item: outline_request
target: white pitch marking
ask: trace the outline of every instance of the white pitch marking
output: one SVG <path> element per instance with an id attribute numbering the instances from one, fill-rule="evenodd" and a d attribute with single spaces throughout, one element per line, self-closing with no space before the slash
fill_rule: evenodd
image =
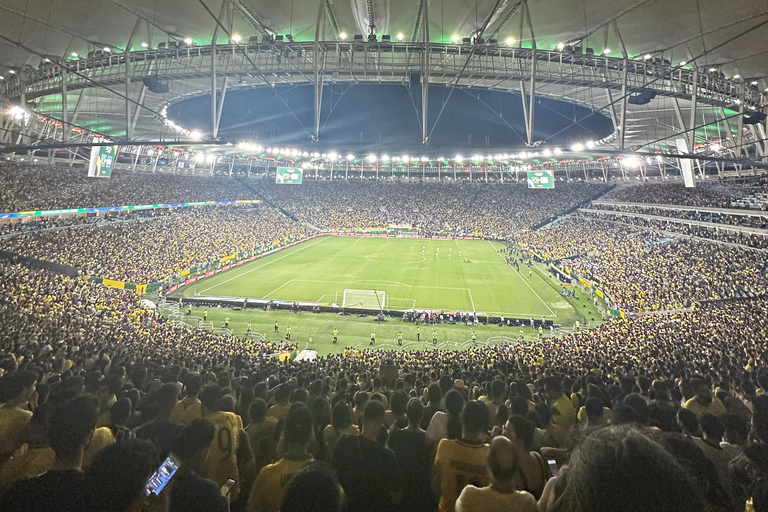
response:
<path id="1" fill-rule="evenodd" d="M 472 306 L 473 312 L 476 312 L 475 306 L 472 295 L 471 290 L 468 288 L 466 288 L 466 289 L 469 294 L 470 299 Z"/>
<path id="2" fill-rule="evenodd" d="M 266 299 L 271 295 L 280 289 L 292 282 L 293 282 L 293 279 L 291 279 L 269 293 L 262 297 L 262 299 Z"/>
<path id="3" fill-rule="evenodd" d="M 322 237 L 319 241 L 309 244 L 294 251 L 290 253 L 277 258 L 271 260 L 259 266 L 242 273 L 236 275 L 228 279 L 210 287 L 200 291 L 199 293 L 201 294 L 207 291 L 238 278 L 239 278 L 249 273 L 264 267 L 270 264 L 290 256 L 307 248 L 318 244 L 326 240 L 330 239 L 330 237 Z"/>
<path id="4" fill-rule="evenodd" d="M 354 242 L 356 243 L 363 239 L 363 237 L 358 237 L 358 239 Z"/>
<path id="5" fill-rule="evenodd" d="M 549 306 L 529 284 L 518 271 L 513 268 L 515 272 L 521 280 L 536 296 L 544 305 L 550 312 L 552 317 L 557 317 L 556 313 L 552 310 Z M 506 261 L 503 256 L 504 255 L 499 254 L 499 255 L 506 264 Z M 495 248 L 489 240 L 488 243 L 492 246 L 495 252 Z"/>

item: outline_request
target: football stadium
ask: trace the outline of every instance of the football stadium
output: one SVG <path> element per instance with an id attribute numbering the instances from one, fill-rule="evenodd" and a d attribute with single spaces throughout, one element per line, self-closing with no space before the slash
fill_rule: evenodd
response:
<path id="1" fill-rule="evenodd" d="M 0 0 L 0 511 L 70 512 L 768 512 L 768 236 L 768 6 L 764 1 L 658 0 L 73 0 Z"/>

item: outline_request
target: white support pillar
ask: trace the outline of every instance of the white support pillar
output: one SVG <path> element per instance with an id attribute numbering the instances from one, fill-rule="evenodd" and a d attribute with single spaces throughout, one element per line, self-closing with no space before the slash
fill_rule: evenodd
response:
<path id="1" fill-rule="evenodd" d="M 428 7 L 429 1 L 423 1 L 423 19 L 422 24 L 425 49 L 423 56 L 422 77 L 422 145 L 429 145 L 428 112 L 429 84 L 430 74 L 430 61 L 429 24 Z"/>
<path id="2" fill-rule="evenodd" d="M 68 107 L 67 98 L 68 94 L 67 89 L 68 72 L 66 67 L 61 67 L 62 99 L 62 138 L 64 142 L 68 142 L 70 130 L 68 120 Z"/>
<path id="3" fill-rule="evenodd" d="M 136 22 L 127 42 L 124 54 L 125 95 L 126 131 L 126 140 L 130 141 L 133 137 L 133 133 L 131 119 L 130 84 L 131 82 L 130 73 L 130 55 L 133 39 L 138 31 L 142 21 L 141 18 L 137 18 Z"/>

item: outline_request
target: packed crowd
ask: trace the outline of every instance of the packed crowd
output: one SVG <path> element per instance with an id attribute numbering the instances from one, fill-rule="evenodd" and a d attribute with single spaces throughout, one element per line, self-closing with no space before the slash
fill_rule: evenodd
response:
<path id="1" fill-rule="evenodd" d="M 578 217 L 538 231 L 519 234 L 516 240 L 521 245 L 539 250 L 541 255 L 549 259 L 569 258 L 562 264 L 574 273 L 597 282 L 618 308 L 634 311 L 641 311 L 687 307 L 696 301 L 763 295 L 768 291 L 768 256 L 761 252 L 725 246 L 683 237 L 673 239 L 666 235 L 631 225 Z"/>
<path id="2" fill-rule="evenodd" d="M 355 351 L 346 356 L 326 356 L 313 361 L 279 363 L 268 357 L 270 345 L 174 328 L 139 303 L 135 295 L 4 262 L 0 271 L 0 509 L 18 511 L 69 510 L 122 511 L 340 511 L 344 502 L 348 511 L 529 511 L 612 512 L 616 510 L 768 511 L 768 375 L 763 367 L 768 356 L 768 302 L 756 299 L 702 305 L 687 313 L 620 319 L 592 330 L 536 343 L 458 351 Z M 171 452 L 180 469 L 158 495 L 144 492 L 154 472 Z"/>
<path id="3" fill-rule="evenodd" d="M 552 190 L 533 190 L 514 184 L 462 183 L 378 183 L 350 181 L 346 182 L 306 182 L 298 188 L 264 183 L 261 189 L 263 196 L 280 207 L 293 212 L 301 221 L 309 223 L 321 229 L 339 230 L 369 228 L 386 228 L 393 225 L 413 228 L 425 234 L 440 232 L 504 236 L 531 227 L 546 219 L 552 218 L 600 193 L 602 186 L 576 183 Z"/>
<path id="4" fill-rule="evenodd" d="M 597 203 L 591 205 L 589 209 L 598 209 L 650 215 L 668 217 L 678 219 L 725 224 L 730 226 L 734 226 L 763 229 L 768 229 L 768 216 L 759 212 L 755 212 L 751 215 L 738 215 L 716 212 L 710 212 L 664 209 L 647 206 L 631 206 L 619 204 L 614 205 L 610 204 Z"/>
<path id="5" fill-rule="evenodd" d="M 204 267 L 230 254 L 248 251 L 261 246 L 272 247 L 273 243 L 306 233 L 303 227 L 270 207 L 248 205 L 242 206 L 202 207 L 182 209 L 175 212 L 161 211 L 148 218 L 142 215 L 137 219 L 98 225 L 88 224 L 68 229 L 41 231 L 0 240 L 0 249 L 39 259 L 74 267 L 87 275 L 139 284 L 161 281 L 191 267 Z"/>
<path id="6" fill-rule="evenodd" d="M 224 177 L 198 177 L 178 175 L 125 172 L 115 171 L 109 179 L 88 178 L 86 169 L 71 169 L 48 167 L 3 161 L 0 165 L 0 213 L 67 208 L 94 207 L 221 200 L 255 199 L 254 193 L 239 181 Z"/>
<path id="7" fill-rule="evenodd" d="M 635 186 L 617 188 L 606 195 L 605 199 L 614 201 L 663 204 L 671 204 L 689 206 L 729 208 L 731 201 L 743 193 L 736 191 L 732 191 L 724 187 L 712 188 L 705 188 L 701 186 L 693 188 L 686 188 L 679 183 L 672 184 L 646 184 Z"/>
<path id="8" fill-rule="evenodd" d="M 719 226 L 701 225 L 691 225 L 670 220 L 672 218 L 667 216 L 656 218 L 625 216 L 616 216 L 583 211 L 579 214 L 583 218 L 593 218 L 597 220 L 616 222 L 641 228 L 657 230 L 671 233 L 672 235 L 681 234 L 725 243 L 734 244 L 756 249 L 768 249 L 768 236 L 758 233 L 748 233 L 729 229 L 730 225 Z"/>

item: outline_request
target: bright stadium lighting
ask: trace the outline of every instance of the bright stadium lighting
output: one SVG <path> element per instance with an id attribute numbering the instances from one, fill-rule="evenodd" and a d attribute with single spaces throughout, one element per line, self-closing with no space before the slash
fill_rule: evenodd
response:
<path id="1" fill-rule="evenodd" d="M 575 143 L 571 148 L 572 151 L 575 152 L 580 152 L 584 150 L 585 148 L 585 146 L 584 145 L 580 143 Z"/>
<path id="2" fill-rule="evenodd" d="M 80 55 L 76 52 L 72 52 L 70 55 L 73 57 L 77 58 Z"/>
<path id="3" fill-rule="evenodd" d="M 381 158 L 382 161 L 387 162 L 391 159 L 390 158 L 388 155 L 383 155 Z"/>
<path id="4" fill-rule="evenodd" d="M 342 32 L 339 34 L 339 38 L 342 40 L 346 40 L 347 38 L 347 34 L 346 32 Z"/>
<path id="5" fill-rule="evenodd" d="M 740 99 L 736 99 L 734 103 L 737 105 L 740 105 L 741 104 L 741 100 Z"/>
<path id="6" fill-rule="evenodd" d="M 663 161 L 663 157 L 661 155 L 657 155 L 656 157 L 656 161 L 659 163 L 661 163 Z"/>
<path id="7" fill-rule="evenodd" d="M 104 46 L 103 51 L 107 53 L 111 53 L 111 49 L 109 47 L 105 47 Z"/>
<path id="8" fill-rule="evenodd" d="M 242 38 L 240 35 L 236 34 L 232 36 L 232 41 L 237 44 L 238 44 L 241 42 Z"/>
<path id="9" fill-rule="evenodd" d="M 650 54 L 646 54 L 643 56 L 643 60 L 650 60 L 652 57 L 652 55 Z"/>
<path id="10" fill-rule="evenodd" d="M 712 67 L 707 70 L 711 73 L 713 73 L 717 71 L 717 69 L 713 67 Z"/>
<path id="11" fill-rule="evenodd" d="M 142 42 L 141 45 L 144 48 L 148 48 L 149 46 L 150 45 L 146 42 Z"/>
<path id="12" fill-rule="evenodd" d="M 334 161 L 335 161 L 338 159 L 338 155 L 336 152 L 332 152 L 328 154 L 328 156 L 329 160 Z"/>
<path id="13" fill-rule="evenodd" d="M 193 42 L 192 38 L 188 37 L 184 39 L 184 43 L 187 45 L 192 45 L 193 43 Z"/>
<path id="14" fill-rule="evenodd" d="M 452 43 L 456 44 L 457 43 L 460 41 L 460 37 L 459 36 L 454 34 L 454 35 L 451 36 L 451 39 Z"/>
<path id="15" fill-rule="evenodd" d="M 511 46 L 515 44 L 515 39 L 512 37 L 508 37 L 505 39 L 505 43 L 507 46 Z"/>
<path id="16" fill-rule="evenodd" d="M 398 33 L 396 37 L 398 41 L 402 41 L 404 38 L 404 34 L 402 33 Z"/>
<path id="17" fill-rule="evenodd" d="M 736 80 L 740 79 L 742 77 L 738 74 L 734 74 L 732 78 Z"/>
<path id="18" fill-rule="evenodd" d="M 593 149 L 595 146 L 595 142 L 593 141 L 589 141 L 585 143 L 587 149 Z"/>
<path id="19" fill-rule="evenodd" d="M 367 160 L 370 162 L 376 162 L 377 160 L 377 159 L 376 155 L 372 154 L 370 154 L 369 156 L 368 154 Z"/>
<path id="20" fill-rule="evenodd" d="M 410 159 L 411 158 L 407 155 L 403 155 L 402 157 L 402 161 L 405 163 L 408 163 Z"/>
<path id="21" fill-rule="evenodd" d="M 216 161 L 217 157 L 215 154 L 210 154 L 206 155 L 205 159 L 207 163 L 213 163 Z"/>
<path id="22" fill-rule="evenodd" d="M 687 62 L 683 60 L 683 62 L 682 60 L 679 64 L 680 66 L 684 66 L 688 63 Z"/>
<path id="23" fill-rule="evenodd" d="M 607 55 L 611 53 L 611 49 L 609 48 L 605 48 L 602 53 L 605 55 Z"/>
<path id="24" fill-rule="evenodd" d="M 565 47 L 565 44 L 561 42 L 557 44 L 556 49 L 559 51 L 563 51 Z"/>
<path id="25" fill-rule="evenodd" d="M 555 155 L 559 155 L 562 154 L 562 150 L 559 148 L 555 148 L 553 151 L 553 152 Z"/>
<path id="26" fill-rule="evenodd" d="M 464 157 L 460 155 L 457 155 L 454 160 L 458 163 L 462 163 L 464 161 Z"/>
<path id="27" fill-rule="evenodd" d="M 193 140 L 200 140 L 203 138 L 203 134 L 198 130 L 194 130 L 190 132 L 189 137 Z"/>
<path id="28" fill-rule="evenodd" d="M 751 85 L 755 86 L 759 84 L 758 83 L 757 81 L 753 81 L 752 80 Z"/>
<path id="29" fill-rule="evenodd" d="M 7 72 L 10 72 L 8 73 L 12 75 L 16 74 L 16 71 L 12 69 L 11 69 Z"/>
<path id="30" fill-rule="evenodd" d="M 633 156 L 629 156 L 622 159 L 621 162 L 623 166 L 631 168 L 635 168 L 639 167 L 640 163 L 639 159 L 637 157 Z"/>
<path id="31" fill-rule="evenodd" d="M 354 155 L 352 154 L 348 154 L 346 157 L 347 160 L 350 161 L 350 162 L 354 160 Z"/>
<path id="32" fill-rule="evenodd" d="M 710 145 L 709 149 L 714 152 L 719 152 L 721 149 L 721 145 L 718 143 L 714 143 Z"/>
<path id="33" fill-rule="evenodd" d="M 50 59 L 46 58 L 44 60 L 45 63 L 50 63 L 51 61 Z"/>
<path id="34" fill-rule="evenodd" d="M 543 154 L 545 157 L 549 157 L 553 154 L 552 153 L 549 149 L 545 149 L 543 152 Z"/>

